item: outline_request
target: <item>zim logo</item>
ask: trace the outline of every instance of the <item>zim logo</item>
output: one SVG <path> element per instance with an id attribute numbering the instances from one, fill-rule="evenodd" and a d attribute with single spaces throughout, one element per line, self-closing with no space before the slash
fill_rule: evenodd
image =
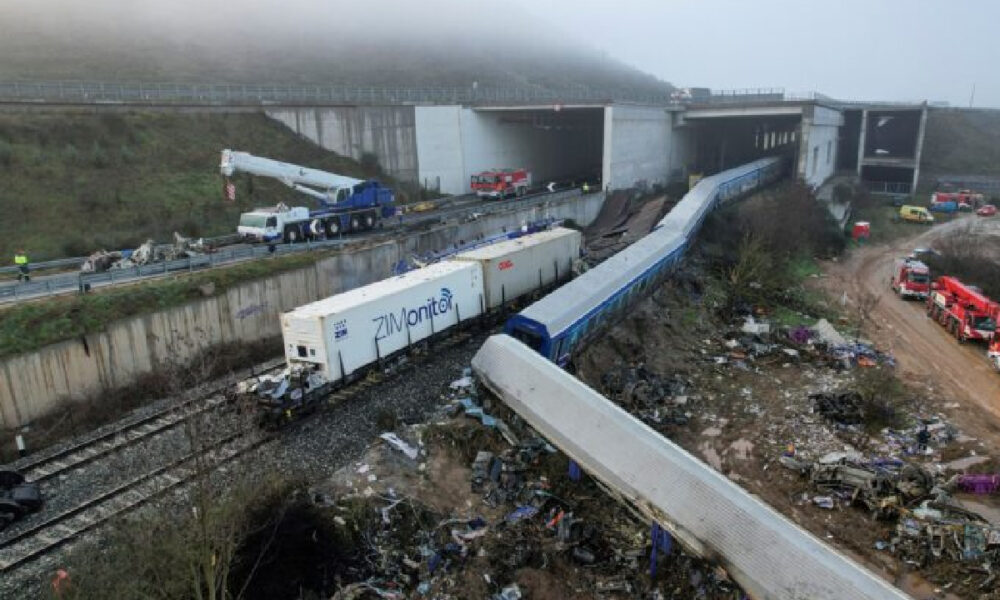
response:
<path id="1" fill-rule="evenodd" d="M 514 264 L 511 260 L 507 259 L 509 260 L 504 260 L 499 263 L 498 267 L 501 271 L 513 268 Z"/>
<path id="2" fill-rule="evenodd" d="M 377 326 L 376 339 L 383 339 L 421 323 L 425 320 L 429 320 L 449 312 L 453 307 L 453 294 L 449 288 L 441 288 L 439 298 L 429 297 L 425 303 L 415 308 L 409 309 L 404 306 L 397 312 L 383 314 L 371 319 Z"/>
<path id="3" fill-rule="evenodd" d="M 334 336 L 336 340 L 346 337 L 348 333 L 346 322 L 346 320 L 340 320 L 334 323 Z"/>

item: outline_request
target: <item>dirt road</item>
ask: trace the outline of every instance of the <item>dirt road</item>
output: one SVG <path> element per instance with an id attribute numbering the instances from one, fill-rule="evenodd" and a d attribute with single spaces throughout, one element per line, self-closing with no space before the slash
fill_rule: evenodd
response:
<path id="1" fill-rule="evenodd" d="M 983 434 L 1000 432 L 1000 377 L 986 360 L 986 347 L 978 343 L 960 344 L 940 326 L 926 316 L 923 302 L 901 300 L 890 290 L 889 283 L 894 259 L 909 254 L 914 248 L 932 246 L 935 240 L 958 231 L 971 224 L 981 228 L 985 226 L 1000 231 L 1000 222 L 979 220 L 970 216 L 932 229 L 914 237 L 886 245 L 870 246 L 854 252 L 844 262 L 824 264 L 825 279 L 822 285 L 836 298 L 846 292 L 849 302 L 856 301 L 864 292 L 877 294 L 880 299 L 873 312 L 874 330 L 867 335 L 890 350 L 897 359 L 900 373 L 905 381 L 930 387 L 942 400 L 959 403 L 956 411 L 963 417 L 960 421 Z M 982 422 L 983 412 L 989 415 L 987 422 Z"/>

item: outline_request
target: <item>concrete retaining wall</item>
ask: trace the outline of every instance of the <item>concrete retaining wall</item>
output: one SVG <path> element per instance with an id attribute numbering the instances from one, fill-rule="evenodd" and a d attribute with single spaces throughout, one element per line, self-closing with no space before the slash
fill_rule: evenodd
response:
<path id="1" fill-rule="evenodd" d="M 375 154 L 384 170 L 399 180 L 416 182 L 418 175 L 416 133 L 414 119 L 414 106 L 343 106 L 318 108 L 278 108 L 265 110 L 266 114 L 325 149 L 359 160 L 365 152 Z"/>
<path id="2" fill-rule="evenodd" d="M 136 377 L 170 361 L 185 362 L 205 347 L 221 343 L 258 340 L 280 335 L 279 313 L 293 308 L 389 276 L 395 263 L 412 255 L 442 250 L 459 240 L 470 240 L 520 226 L 524 222 L 548 217 L 573 220 L 585 226 L 595 219 L 603 203 L 603 193 L 579 197 L 568 194 L 539 205 L 490 216 L 468 223 L 444 225 L 395 240 L 352 250 L 326 258 L 307 268 L 240 285 L 219 295 L 168 310 L 114 322 L 107 330 L 76 340 L 54 344 L 38 351 L 0 360 L 0 427 L 18 427 L 51 413 L 67 400 L 79 399 L 132 383 Z"/>
<path id="3" fill-rule="evenodd" d="M 665 183 L 670 179 L 671 172 L 680 166 L 683 155 L 675 146 L 680 144 L 675 139 L 671 115 L 663 107 L 647 107 L 616 105 L 605 108 L 604 125 L 603 176 L 604 188 L 623 189 L 644 181 L 648 184 Z"/>

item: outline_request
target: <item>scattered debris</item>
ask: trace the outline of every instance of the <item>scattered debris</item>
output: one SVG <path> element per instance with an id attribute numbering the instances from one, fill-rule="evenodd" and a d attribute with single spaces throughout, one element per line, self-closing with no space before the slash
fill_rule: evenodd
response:
<path id="1" fill-rule="evenodd" d="M 821 319 L 814 324 L 812 329 L 819 340 L 831 346 L 842 346 L 847 344 L 847 339 L 842 335 L 825 319 Z"/>
<path id="2" fill-rule="evenodd" d="M 853 390 L 845 392 L 833 393 L 824 392 L 811 394 L 809 398 L 815 403 L 815 411 L 827 418 L 842 424 L 849 425 L 862 423 L 863 419 L 862 400 L 861 395 Z"/>
<path id="3" fill-rule="evenodd" d="M 446 390 L 445 420 L 428 426 L 418 426 L 396 433 L 383 433 L 362 459 L 339 472 L 334 488 L 309 491 L 340 519 L 334 521 L 347 538 L 359 543 L 356 554 L 365 558 L 356 581 L 341 586 L 334 598 L 340 600 L 386 598 L 488 598 L 492 600 L 518 600 L 539 597 L 568 597 L 582 593 L 607 597 L 640 594 L 644 597 L 695 597 L 717 600 L 737 598 L 738 587 L 717 567 L 673 549 L 669 533 L 636 520 L 632 513 L 609 499 L 599 487 L 505 407 L 479 395 L 474 381 L 460 381 Z M 622 371 L 641 402 L 672 401 L 688 388 L 683 381 L 660 378 L 640 368 Z M 670 555 L 669 567 L 649 577 L 657 556 Z M 468 473 L 467 482 L 457 483 L 455 473 Z"/>
<path id="4" fill-rule="evenodd" d="M 320 374 L 301 365 L 294 365 L 276 373 L 259 375 L 237 383 L 235 400 L 254 404 L 261 426 L 278 426 L 285 422 L 306 415 L 320 403 L 332 389 L 333 384 Z"/>
<path id="5" fill-rule="evenodd" d="M 175 231 L 173 244 L 156 244 L 151 238 L 134 250 L 109 251 L 99 250 L 90 255 L 81 266 L 80 271 L 84 273 L 99 273 L 114 269 L 123 269 L 161 262 L 202 255 L 212 250 L 203 238 L 194 239 L 184 237 Z"/>
<path id="6" fill-rule="evenodd" d="M 415 460 L 419 453 L 418 448 L 411 446 L 400 438 L 397 434 L 391 432 L 381 433 L 379 437 L 404 454 L 411 460 Z"/>

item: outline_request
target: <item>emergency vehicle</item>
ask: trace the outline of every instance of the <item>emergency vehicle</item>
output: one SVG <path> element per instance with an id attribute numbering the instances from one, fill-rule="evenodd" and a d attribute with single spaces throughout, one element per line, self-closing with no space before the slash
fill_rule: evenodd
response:
<path id="1" fill-rule="evenodd" d="M 502 199 L 508 197 L 519 197 L 526 194 L 531 184 L 531 172 L 523 169 L 496 169 L 482 172 L 471 177 L 471 189 L 480 198 Z"/>

